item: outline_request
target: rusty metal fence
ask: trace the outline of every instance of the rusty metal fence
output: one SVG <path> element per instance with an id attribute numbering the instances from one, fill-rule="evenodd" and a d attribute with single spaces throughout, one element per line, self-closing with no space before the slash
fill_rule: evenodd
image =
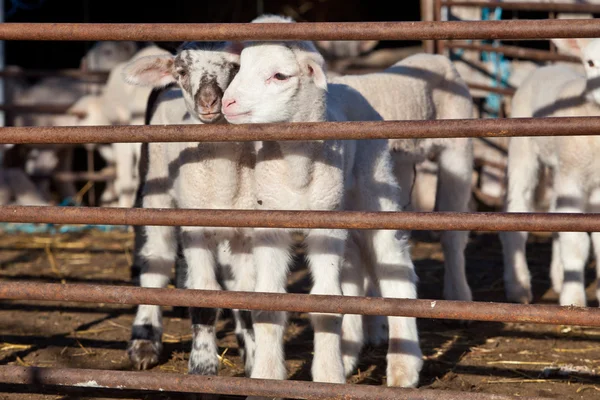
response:
<path id="1" fill-rule="evenodd" d="M 0 299 L 184 306 L 402 316 L 425 318 L 600 326 L 600 309 L 595 308 L 411 299 L 365 298 L 361 297 L 234 292 L 18 282 L 4 283 L 0 284 Z M 0 40 L 141 40 L 164 41 L 193 40 L 349 40 L 354 39 L 409 40 L 482 39 L 532 39 L 600 37 L 600 24 L 594 20 L 537 20 L 531 21 L 329 23 L 263 24 L 37 24 L 6 23 L 0 25 Z M 600 216 L 591 214 L 501 213 L 406 212 L 292 211 L 89 208 L 33 207 L 0 206 L 0 221 L 87 224 L 315 228 L 503 231 L 600 231 Z M 400 138 L 596 135 L 600 133 L 600 117 L 368 122 L 174 126 L 56 127 L 8 127 L 0 129 L 0 143 L 84 143 L 285 140 Z M 65 386 L 88 390 L 108 389 L 265 396 L 306 399 L 516 399 L 512 396 L 448 391 L 236 378 L 191 376 L 157 373 L 0 366 L 0 383 L 59 389 Z"/>

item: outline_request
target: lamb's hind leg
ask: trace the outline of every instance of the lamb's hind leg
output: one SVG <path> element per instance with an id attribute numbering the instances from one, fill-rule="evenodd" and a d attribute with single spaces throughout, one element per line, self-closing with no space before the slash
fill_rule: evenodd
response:
<path id="1" fill-rule="evenodd" d="M 230 263 L 232 272 L 234 279 L 233 286 L 227 290 L 250 292 L 254 291 L 256 283 L 256 274 L 252 252 L 252 240 L 250 236 L 241 235 L 231 241 L 231 252 Z M 250 378 L 254 362 L 255 348 L 255 337 L 252 322 L 251 310 L 232 310 L 236 321 L 236 335 L 238 342 L 241 357 L 244 363 L 246 375 Z"/>
<path id="2" fill-rule="evenodd" d="M 456 139 L 456 147 L 445 148 L 439 155 L 438 185 L 436 193 L 436 200 L 435 211 L 467 212 L 471 192 L 471 186 L 473 167 L 472 142 L 465 139 Z M 444 298 L 452 300 L 472 301 L 472 294 L 466 277 L 464 252 L 468 241 L 469 231 L 443 231 L 441 235 L 441 242 L 443 250 L 445 263 L 444 292 Z"/>
<path id="3" fill-rule="evenodd" d="M 505 206 L 505 212 L 531 212 L 533 205 L 533 197 L 538 178 L 539 162 L 532 141 L 526 137 L 512 137 L 509 146 L 507 175 L 507 188 Z M 503 250 L 505 292 L 508 300 L 513 302 L 528 303 L 532 301 L 531 283 L 525 253 L 528 232 L 510 232 L 506 231 L 499 234 Z"/>
<path id="4" fill-rule="evenodd" d="M 172 266 L 175 260 L 176 245 L 175 228 L 164 226 L 144 226 L 138 232 L 145 237 L 139 252 L 136 265 L 140 265 L 140 283 L 141 287 L 158 288 L 164 288 L 168 286 Z M 162 335 L 162 316 L 160 306 L 152 305 L 139 305 L 132 329 L 131 339 L 128 345 L 127 352 L 130 359 L 136 369 L 141 370 L 149 369 L 158 363 L 162 347 L 161 339 Z M 147 208 L 151 202 L 146 200 L 144 204 Z"/>
<path id="5" fill-rule="evenodd" d="M 181 227 L 181 242 L 185 259 L 188 266 L 186 288 L 190 289 L 213 290 L 220 290 L 221 288 L 217 281 L 215 253 L 216 244 L 213 237 L 207 234 L 204 228 L 192 227 Z M 192 347 L 189 359 L 189 365 L 188 369 L 190 374 L 205 375 L 217 375 L 219 365 L 216 338 L 215 325 L 219 309 L 209 308 L 190 307 L 190 315 L 192 323 Z"/>
<path id="6" fill-rule="evenodd" d="M 364 279 L 362 260 L 360 254 L 359 239 L 360 231 L 350 231 L 348 241 L 346 247 L 344 260 L 342 264 L 341 277 L 341 288 L 343 296 L 365 296 Z M 357 366 L 360 353 L 364 343 L 364 337 L 363 316 L 355 314 L 344 314 L 342 322 L 342 352 L 345 376 L 349 376 Z"/>

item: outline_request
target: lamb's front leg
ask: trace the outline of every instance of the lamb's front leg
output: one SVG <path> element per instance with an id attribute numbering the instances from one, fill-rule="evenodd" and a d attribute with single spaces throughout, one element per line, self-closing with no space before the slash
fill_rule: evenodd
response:
<path id="1" fill-rule="evenodd" d="M 291 260 L 291 250 L 292 240 L 289 232 L 281 229 L 257 228 L 254 231 L 253 253 L 256 270 L 256 292 L 285 293 L 289 264 Z M 266 311 L 254 310 L 252 315 L 256 344 L 254 364 L 251 376 L 253 378 L 285 380 L 287 376 L 284 355 L 284 335 L 287 319 L 286 311 Z"/>
<path id="2" fill-rule="evenodd" d="M 439 156 L 438 185 L 436 193 L 436 200 L 435 211 L 448 212 L 468 212 L 468 203 L 472 193 L 471 188 L 473 165 L 472 146 L 469 141 L 465 140 L 459 147 L 444 149 Z M 443 250 L 445 266 L 444 289 L 444 299 L 451 300 L 472 301 L 472 294 L 466 277 L 464 252 L 468 241 L 469 231 L 443 231 L 441 235 L 441 242 Z"/>
<path id="3" fill-rule="evenodd" d="M 172 265 L 175 260 L 176 243 L 174 227 L 160 226 L 145 226 L 140 229 L 140 235 L 145 237 L 137 257 L 136 265 L 140 266 L 140 286 L 148 288 L 165 288 L 169 283 Z M 162 350 L 162 317 L 160 305 L 139 305 L 133 324 L 131 338 L 128 344 L 127 353 L 134 367 L 139 370 L 146 370 L 157 364 Z"/>
<path id="4" fill-rule="evenodd" d="M 307 258 L 314 283 L 310 294 L 325 295 L 342 295 L 340 273 L 347 237 L 347 231 L 343 230 L 321 229 L 310 230 L 306 238 Z M 341 352 L 341 336 L 342 314 L 311 313 L 311 320 L 314 331 L 314 356 L 312 366 L 312 372 L 313 382 L 345 383 L 345 376 Z"/>
<path id="5" fill-rule="evenodd" d="M 216 277 L 216 263 L 214 251 L 216 244 L 213 237 L 202 227 L 181 227 L 181 242 L 185 259 L 188 267 L 186 285 L 187 289 L 216 290 L 221 290 Z M 217 375 L 219 363 L 217 350 L 215 326 L 218 310 L 214 308 L 208 308 L 190 307 L 193 340 L 188 369 L 190 374 L 205 375 Z"/>
<path id="6" fill-rule="evenodd" d="M 560 305 L 565 306 L 571 305 L 580 306 L 586 306 L 586 298 L 584 280 L 584 269 L 589 255 L 590 245 L 590 238 L 587 232 L 559 232 L 558 237 L 560 257 L 564 272 L 563 283 L 560 294 Z M 556 213 L 580 213 L 585 211 L 586 195 L 579 184 L 579 177 L 563 176 L 559 174 L 556 178 L 555 184 L 556 202 Z"/>

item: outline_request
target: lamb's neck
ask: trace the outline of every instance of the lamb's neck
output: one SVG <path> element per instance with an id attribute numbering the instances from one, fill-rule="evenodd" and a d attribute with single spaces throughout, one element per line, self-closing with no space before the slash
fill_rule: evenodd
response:
<path id="1" fill-rule="evenodd" d="M 325 143 L 321 140 L 295 141 L 278 141 L 279 149 L 287 165 L 287 170 L 293 180 L 293 185 L 298 188 L 304 188 L 309 186 L 313 179 L 314 160 L 319 158 L 319 153 Z M 296 108 L 297 111 L 289 121 L 293 123 L 298 122 L 322 122 L 326 121 L 326 92 L 315 88 L 310 91 L 304 91 L 305 95 L 300 98 Z"/>
<path id="2" fill-rule="evenodd" d="M 293 105 L 294 112 L 288 122 L 321 122 L 326 121 L 326 91 L 318 88 L 311 84 L 308 84 L 301 88 L 297 98 Z"/>

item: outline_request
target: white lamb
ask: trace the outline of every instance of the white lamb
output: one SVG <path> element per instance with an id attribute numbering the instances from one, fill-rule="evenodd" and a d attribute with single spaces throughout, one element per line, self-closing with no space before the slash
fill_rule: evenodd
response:
<path id="1" fill-rule="evenodd" d="M 554 174 L 553 193 L 550 210 L 556 212 L 591 212 L 596 213 L 600 211 L 600 166 L 597 155 L 600 151 L 600 137 L 594 136 L 549 137 L 514 137 L 510 140 L 508 158 L 506 212 L 532 212 L 533 195 L 538 181 L 538 172 L 543 166 L 552 169 Z M 586 77 L 564 66 L 547 66 L 538 69 L 519 87 L 512 101 L 513 118 L 524 117 L 600 116 L 600 39 L 595 39 L 584 47 L 582 57 Z M 553 289 L 560 294 L 560 305 L 585 306 L 584 268 L 590 249 L 590 239 L 587 232 L 561 232 L 554 236 L 552 249 L 551 276 Z M 509 301 L 527 303 L 532 301 L 530 278 L 525 255 L 526 232 L 503 232 L 499 234 L 503 245 L 505 290 Z M 600 260 L 600 232 L 591 233 L 596 258 Z"/>
<path id="2" fill-rule="evenodd" d="M 393 174 L 391 157 L 385 140 L 367 140 L 359 142 L 350 140 L 330 140 L 326 141 L 299 141 L 263 142 L 257 156 L 255 179 L 258 209 L 311 210 L 333 210 L 356 209 L 374 211 L 400 211 L 400 189 Z M 306 122 L 377 120 L 382 119 L 354 89 L 340 84 L 327 84 L 323 58 L 311 42 L 251 42 L 242 50 L 240 70 L 223 95 L 223 109 L 228 122 L 237 123 Z M 291 257 L 292 232 L 299 231 L 305 235 L 306 255 L 313 278 L 312 294 L 342 294 L 340 272 L 342 268 L 362 268 L 362 265 L 350 265 L 355 259 L 349 257 L 344 260 L 347 232 L 340 229 L 293 230 L 262 228 L 254 230 L 254 253 L 256 270 L 256 292 L 285 292 L 288 267 Z M 351 247 L 362 256 L 385 297 L 416 298 L 416 278 L 408 247 L 407 232 L 392 230 L 370 230 L 355 233 L 360 247 Z M 390 335 L 387 372 L 388 386 L 417 386 L 422 360 L 415 318 L 389 317 Z M 286 313 L 258 311 L 253 313 L 256 346 L 252 378 L 287 379 L 284 361 L 283 336 L 286 324 Z M 341 353 L 342 315 L 311 313 L 311 320 L 315 331 L 312 376 L 314 381 L 343 383 L 346 375 Z M 253 22 L 281 22 L 281 17 L 263 16 Z"/>
<path id="3" fill-rule="evenodd" d="M 123 81 L 122 74 L 126 65 L 142 57 L 158 55 L 169 55 L 170 53 L 155 45 L 150 45 L 140 50 L 128 61 L 117 64 L 111 71 L 103 91 L 99 98 L 101 107 L 108 124 L 113 125 L 143 125 L 147 100 L 152 89 L 148 87 L 143 87 L 131 85 Z M 137 166 L 140 156 L 141 143 L 113 143 L 112 148 L 114 155 L 114 162 L 116 173 L 116 178 L 114 182 L 114 190 L 117 197 L 117 206 L 122 207 L 132 207 L 136 188 L 138 185 Z M 108 197 L 104 196 L 107 202 Z M 110 190 L 105 193 L 110 194 Z"/>
<path id="4" fill-rule="evenodd" d="M 139 195 L 142 206 L 148 208 L 254 209 L 253 171 L 255 162 L 253 142 L 157 143 L 146 145 L 147 154 L 142 153 L 141 175 L 143 182 Z M 180 124 L 225 123 L 221 110 L 221 95 L 239 68 L 239 55 L 233 42 L 193 42 L 183 44 L 176 56 L 169 55 L 141 57 L 124 68 L 123 74 L 127 83 L 159 88 L 176 82 L 180 89 L 167 90 L 160 95 L 150 124 L 176 123 Z M 141 234 L 137 256 L 141 266 L 140 284 L 144 287 L 166 287 L 177 255 L 177 241 L 181 241 L 188 272 L 185 287 L 195 289 L 219 290 L 217 260 L 227 262 L 234 277 L 231 290 L 250 291 L 254 290 L 254 268 L 252 260 L 252 238 L 250 229 L 199 227 L 186 227 L 146 226 L 140 229 Z M 136 368 L 147 369 L 156 364 L 161 351 L 162 319 L 160 307 L 141 305 L 137 311 L 128 348 L 129 357 Z M 219 363 L 215 335 L 216 310 L 207 308 L 190 308 L 193 332 L 193 343 L 189 363 L 189 373 L 216 376 Z M 245 337 L 247 371 L 251 369 L 253 352 L 248 347 L 254 339 L 249 329 Z M 216 254 L 218 250 L 227 253 L 224 257 Z"/>
<path id="5" fill-rule="evenodd" d="M 439 55 L 417 54 L 404 59 L 381 72 L 362 75 L 349 75 L 331 78 L 329 82 L 347 85 L 357 90 L 375 111 L 385 120 L 469 119 L 473 117 L 473 102 L 467 86 L 447 57 Z M 411 188 L 415 179 L 415 165 L 432 159 L 438 163 L 435 211 L 467 212 L 471 194 L 473 167 L 473 147 L 471 138 L 453 138 L 449 139 L 393 139 L 389 141 L 395 165 L 394 171 L 402 190 L 399 204 L 411 210 Z M 472 295 L 466 278 L 464 252 L 468 239 L 468 231 L 442 231 L 441 238 L 445 263 L 444 294 L 445 299 L 471 301 Z"/>

